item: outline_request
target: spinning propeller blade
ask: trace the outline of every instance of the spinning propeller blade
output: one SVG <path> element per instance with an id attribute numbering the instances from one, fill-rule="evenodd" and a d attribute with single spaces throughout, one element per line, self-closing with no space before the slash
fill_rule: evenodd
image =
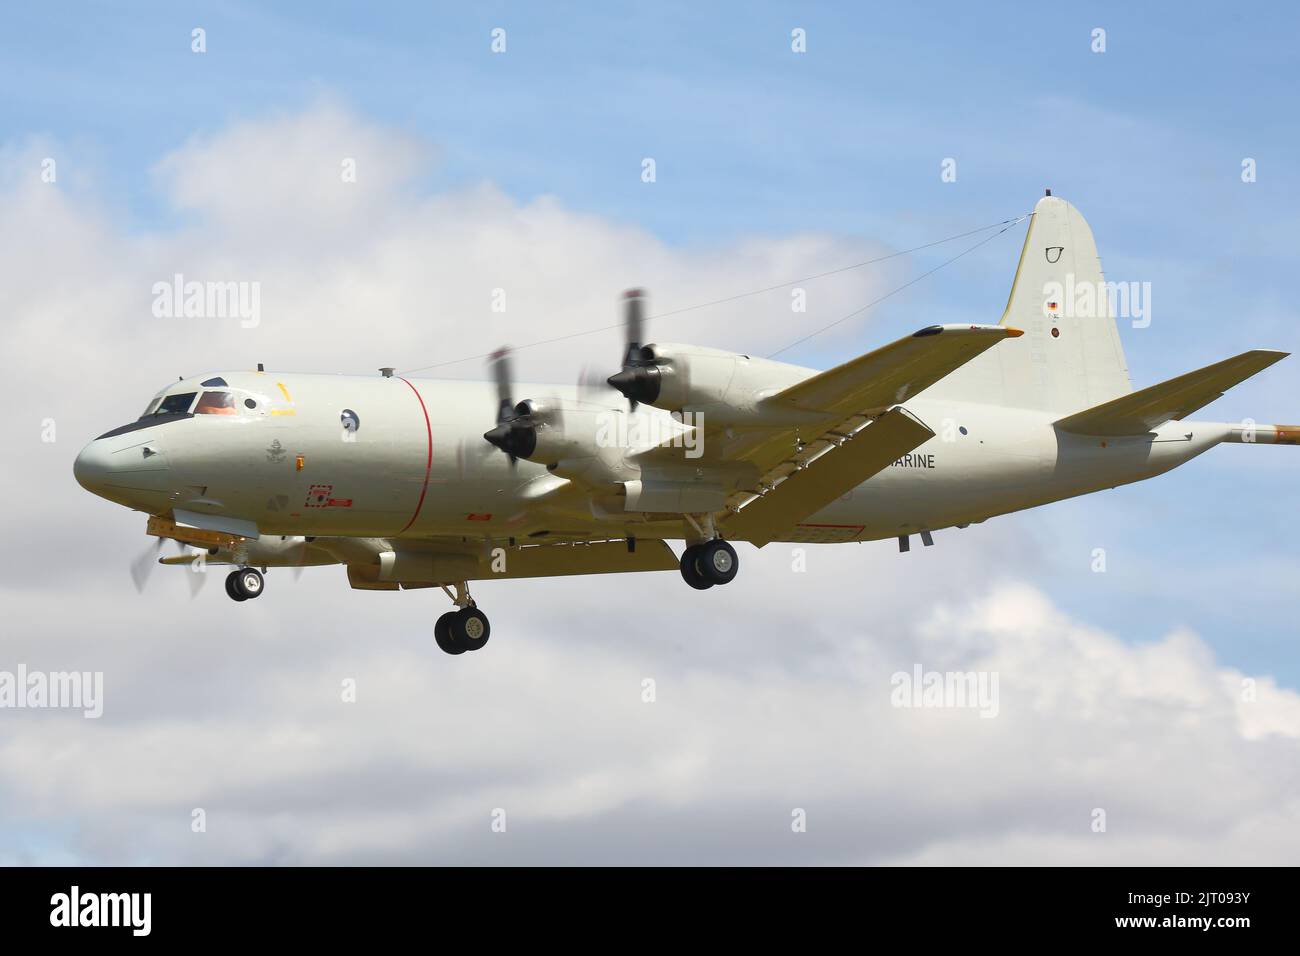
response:
<path id="1" fill-rule="evenodd" d="M 629 401 L 631 410 L 635 411 L 640 401 L 651 402 L 659 395 L 658 371 L 644 342 L 644 292 L 638 288 L 624 292 L 624 318 L 626 345 L 624 352 L 622 370 L 606 379 L 607 383 L 625 396 Z"/>
<path id="2" fill-rule="evenodd" d="M 511 400 L 512 380 L 509 349 L 504 347 L 491 354 L 489 361 L 497 387 L 498 401 L 495 427 L 483 434 L 486 441 L 506 452 L 513 467 L 519 458 L 531 455 L 536 446 L 536 431 L 528 415 L 528 409 L 525 404 L 513 405 Z"/>
<path id="3" fill-rule="evenodd" d="M 496 420 L 498 424 L 506 421 L 514 417 L 513 412 L 514 404 L 510 397 L 512 377 L 511 368 L 510 351 L 508 347 L 503 346 L 492 353 L 487 363 L 492 372 L 497 387 L 498 401 Z"/>
<path id="4" fill-rule="evenodd" d="M 159 537 L 154 544 L 149 545 L 131 562 L 130 573 L 137 593 L 143 593 L 155 567 L 159 564 L 161 550 L 166 539 Z M 180 553 L 184 553 L 184 546 L 179 542 L 175 542 Z"/>
<path id="5" fill-rule="evenodd" d="M 195 599 L 206 583 L 208 574 L 206 562 L 196 563 L 201 552 L 194 552 L 193 559 L 188 563 L 190 598 Z"/>

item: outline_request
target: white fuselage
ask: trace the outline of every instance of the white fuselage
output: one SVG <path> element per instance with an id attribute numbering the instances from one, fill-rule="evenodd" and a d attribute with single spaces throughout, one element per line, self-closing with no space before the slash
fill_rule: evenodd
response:
<path id="1" fill-rule="evenodd" d="M 585 494 L 565 494 L 564 482 L 533 461 L 512 462 L 482 437 L 494 421 L 497 396 L 491 383 L 303 374 L 227 373 L 223 377 L 236 401 L 234 410 L 140 423 L 92 442 L 78 459 L 78 480 L 101 496 L 155 515 L 177 510 L 253 522 L 264 536 L 349 536 L 393 539 L 451 535 L 469 538 L 635 537 L 683 538 L 681 518 L 668 520 L 592 507 Z M 1051 425 L 1060 414 L 940 399 L 921 395 L 904 406 L 936 433 L 934 438 L 801 523 L 787 541 L 869 540 L 958 525 L 1150 477 L 1173 468 L 1225 440 L 1228 425 L 1171 421 L 1149 436 L 1105 439 L 1064 434 Z M 592 401 L 562 386 L 518 386 L 520 396 Z M 165 394 L 203 393 L 199 378 L 170 385 Z M 604 393 L 599 400 L 617 415 L 627 408 L 620 396 Z M 637 415 L 663 417 L 666 413 L 642 406 Z"/>

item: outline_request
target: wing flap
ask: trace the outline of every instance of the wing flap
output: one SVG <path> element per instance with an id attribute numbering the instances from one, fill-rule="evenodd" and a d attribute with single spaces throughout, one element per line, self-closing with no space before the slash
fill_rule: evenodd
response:
<path id="1" fill-rule="evenodd" d="M 726 533 L 746 538 L 760 547 L 788 532 L 802 519 L 820 510 L 897 459 L 934 436 L 932 430 L 903 409 L 895 408 L 881 416 L 838 446 L 833 445 L 810 461 L 797 462 L 787 476 L 764 494 L 753 499 L 725 522 Z"/>
<path id="2" fill-rule="evenodd" d="M 1063 430 L 1074 433 L 1115 437 L 1146 434 L 1165 421 L 1180 420 L 1219 398 L 1229 389 L 1286 357 L 1289 353 L 1273 350 L 1252 350 L 1057 420 L 1054 425 Z"/>

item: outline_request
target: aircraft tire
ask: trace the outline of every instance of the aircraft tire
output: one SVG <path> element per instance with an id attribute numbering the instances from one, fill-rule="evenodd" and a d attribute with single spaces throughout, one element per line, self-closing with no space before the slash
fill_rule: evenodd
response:
<path id="1" fill-rule="evenodd" d="M 454 613 L 449 625 L 454 642 L 465 650 L 474 651 L 481 649 L 488 641 L 490 634 L 490 626 L 487 616 L 475 606 L 468 606 Z"/>
<path id="2" fill-rule="evenodd" d="M 680 569 L 682 577 L 689 586 L 698 590 L 705 590 L 713 586 L 713 582 L 703 575 L 697 561 L 701 550 L 700 546 L 688 546 L 682 554 L 680 562 Z"/>
<path id="3" fill-rule="evenodd" d="M 243 600 L 256 598 L 261 595 L 264 589 L 264 579 L 262 574 L 254 568 L 241 568 L 234 573 L 232 589 L 240 595 Z"/>
<path id="4" fill-rule="evenodd" d="M 454 639 L 451 623 L 456 616 L 457 612 L 451 611 L 440 616 L 435 623 L 434 631 L 435 641 L 440 649 L 445 653 L 452 655 L 464 653 L 467 648 L 460 645 Z"/>
<path id="5" fill-rule="evenodd" d="M 704 579 L 715 585 L 723 585 L 731 582 L 738 572 L 738 557 L 735 550 L 728 542 L 719 538 L 700 546 L 695 562 L 698 571 Z"/>
<path id="6" fill-rule="evenodd" d="M 247 596 L 243 595 L 238 589 L 237 584 L 238 569 L 230 572 L 225 579 L 225 589 L 228 596 L 233 600 L 240 602 L 247 600 Z"/>

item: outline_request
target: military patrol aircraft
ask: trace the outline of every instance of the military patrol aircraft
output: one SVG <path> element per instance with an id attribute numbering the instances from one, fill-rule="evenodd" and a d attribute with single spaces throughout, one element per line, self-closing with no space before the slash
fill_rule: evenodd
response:
<path id="1" fill-rule="evenodd" d="M 644 342 L 642 294 L 626 293 L 626 344 L 621 369 L 597 386 L 559 387 L 515 384 L 504 352 L 493 360 L 494 383 L 406 379 L 385 368 L 375 377 L 225 371 L 177 381 L 153 396 L 140 418 L 90 441 L 75 461 L 75 478 L 94 494 L 148 514 L 147 533 L 199 550 L 159 560 L 176 565 L 196 560 L 231 565 L 225 590 L 237 602 L 260 596 L 266 568 L 342 564 L 352 588 L 388 590 L 441 587 L 455 605 L 433 628 L 438 647 L 453 655 L 483 647 L 491 628 L 468 591 L 474 580 L 676 569 L 691 588 L 705 590 L 732 582 L 740 566 L 733 542 L 852 542 L 896 537 L 905 552 L 914 534 L 929 546 L 934 531 L 1154 477 L 1222 443 L 1298 444 L 1300 427 L 1185 420 L 1228 389 L 1286 356 L 1282 351 L 1252 350 L 1136 392 L 1130 381 L 1091 230 L 1076 208 L 1049 193 L 1034 208 L 1004 315 L 998 325 L 937 324 L 824 372 L 707 347 Z M 679 558 L 665 541 L 685 541 Z"/>

